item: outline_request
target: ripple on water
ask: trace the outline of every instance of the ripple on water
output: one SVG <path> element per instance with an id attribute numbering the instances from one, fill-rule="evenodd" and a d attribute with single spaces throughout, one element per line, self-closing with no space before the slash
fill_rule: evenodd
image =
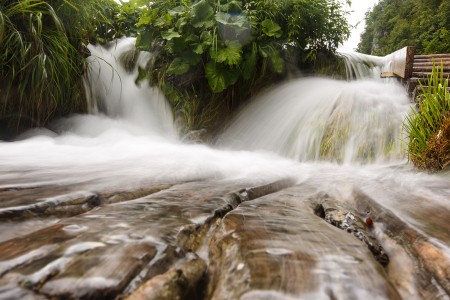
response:
<path id="1" fill-rule="evenodd" d="M 279 248 L 268 248 L 264 250 L 269 254 L 274 255 L 280 256 L 278 255 L 286 255 L 293 254 L 293 251 L 287 249 Z"/>
<path id="2" fill-rule="evenodd" d="M 74 224 L 71 225 L 68 225 L 62 228 L 65 232 L 72 233 L 78 233 L 86 231 L 89 228 L 86 226 Z"/>
<path id="3" fill-rule="evenodd" d="M 73 245 L 66 249 L 65 254 L 66 255 L 70 256 L 70 255 L 82 253 L 93 249 L 106 246 L 104 243 L 96 242 L 83 242 L 81 243 L 80 243 Z"/>
<path id="4" fill-rule="evenodd" d="M 121 222 L 121 223 L 114 224 L 107 226 L 110 228 L 130 228 L 130 225 L 126 223 Z"/>

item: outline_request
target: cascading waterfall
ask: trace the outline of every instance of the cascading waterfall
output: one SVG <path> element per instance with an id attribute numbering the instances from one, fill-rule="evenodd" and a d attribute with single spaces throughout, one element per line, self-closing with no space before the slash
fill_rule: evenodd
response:
<path id="1" fill-rule="evenodd" d="M 218 141 L 220 145 L 231 149 L 266 150 L 301 161 L 311 161 L 324 160 L 348 163 L 386 162 L 400 160 L 404 157 L 401 134 L 403 120 L 409 108 L 409 101 L 403 88 L 398 85 L 366 80 L 348 82 L 313 78 L 294 80 L 278 87 L 254 100 L 251 104 L 242 110 Z"/>
<path id="2" fill-rule="evenodd" d="M 380 79 L 380 73 L 388 68 L 390 62 L 388 57 L 381 57 L 368 55 L 355 52 L 346 52 L 342 51 L 337 53 L 344 60 L 347 78 L 348 80 L 361 79 L 365 79 L 369 78 L 374 79 Z"/>
<path id="3" fill-rule="evenodd" d="M 143 69 L 151 58 L 152 54 L 147 52 L 136 52 L 135 47 L 135 38 L 123 38 L 113 43 L 109 43 L 108 49 L 101 46 L 88 45 L 91 55 L 88 59 L 90 66 L 86 88 L 92 114 L 102 114 L 125 121 L 142 129 L 148 134 L 169 137 L 176 137 L 171 109 L 164 97 L 157 88 L 150 87 L 147 82 L 141 82 L 138 86 L 135 82 L 138 75 L 138 65 Z M 137 65 L 127 70 L 124 65 L 128 63 Z"/>

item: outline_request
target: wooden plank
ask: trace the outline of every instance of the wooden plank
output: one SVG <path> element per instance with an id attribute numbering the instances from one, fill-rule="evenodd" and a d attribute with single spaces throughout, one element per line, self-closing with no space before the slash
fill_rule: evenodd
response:
<path id="1" fill-rule="evenodd" d="M 428 77 L 432 75 L 432 72 L 413 72 L 413 76 L 416 77 Z M 450 77 L 450 73 L 448 72 L 444 72 L 443 75 L 445 77 Z"/>
<path id="2" fill-rule="evenodd" d="M 450 58 L 450 54 L 431 54 L 427 55 L 415 55 L 414 57 L 415 59 L 419 59 L 436 58 Z"/>
<path id="3" fill-rule="evenodd" d="M 419 66 L 414 66 L 413 71 L 414 72 L 431 72 L 433 68 L 433 66 L 427 66 L 423 67 Z M 448 72 L 450 71 L 450 67 L 445 67 L 444 65 L 444 69 L 443 67 L 444 72 Z"/>
<path id="4" fill-rule="evenodd" d="M 385 78 L 396 77 L 397 75 L 393 72 L 381 72 L 380 76 L 381 78 Z"/>
<path id="5" fill-rule="evenodd" d="M 414 63 L 414 67 L 431 67 L 437 65 L 435 66 L 440 66 L 441 64 L 445 67 L 449 67 L 450 65 L 450 61 L 446 62 L 437 60 L 433 62 L 421 62 L 417 63 L 417 62 Z"/>
<path id="6" fill-rule="evenodd" d="M 428 62 L 439 61 L 439 62 L 441 61 L 445 63 L 446 62 L 450 62 L 450 57 L 448 58 L 439 58 L 431 57 L 433 58 L 421 59 L 416 59 L 415 57 L 414 62 L 417 63 L 424 63 Z"/>

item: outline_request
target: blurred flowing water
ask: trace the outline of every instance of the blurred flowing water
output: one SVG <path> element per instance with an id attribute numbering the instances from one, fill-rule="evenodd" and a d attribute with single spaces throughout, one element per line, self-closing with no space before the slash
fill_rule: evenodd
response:
<path id="1" fill-rule="evenodd" d="M 118 61 L 120 57 L 132 51 L 133 39 L 123 39 L 107 48 L 89 46 L 92 53 L 89 77 L 92 94 L 92 114 L 72 116 L 58 121 L 46 128 L 32 130 L 11 142 L 0 142 L 0 188 L 44 184 L 80 184 L 91 189 L 110 187 L 127 188 L 143 186 L 148 182 L 175 182 L 205 180 L 238 180 L 251 181 L 257 184 L 289 177 L 295 179 L 298 184 L 307 184 L 344 202 L 352 203 L 355 190 L 364 192 L 377 202 L 391 210 L 401 219 L 421 232 L 450 255 L 450 240 L 447 221 L 450 214 L 450 178 L 448 173 L 431 175 L 413 170 L 407 160 L 402 125 L 410 104 L 404 88 L 395 83 L 388 83 L 370 77 L 374 66 L 381 64 L 372 58 L 365 60 L 358 56 L 366 71 L 359 67 L 353 70 L 359 79 L 351 81 L 341 81 L 319 78 L 305 78 L 292 80 L 262 93 L 242 109 L 219 137 L 216 146 L 182 143 L 178 137 L 170 108 L 158 90 L 143 83 L 135 84 L 137 71 L 127 72 Z M 151 55 L 142 53 L 136 64 L 144 65 Z M 403 294 L 415 298 L 414 290 L 405 288 Z M 385 249 L 395 248 L 386 241 Z"/>

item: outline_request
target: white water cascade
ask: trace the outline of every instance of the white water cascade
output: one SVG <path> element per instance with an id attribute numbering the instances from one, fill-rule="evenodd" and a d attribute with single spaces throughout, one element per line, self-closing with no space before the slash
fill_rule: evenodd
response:
<path id="1" fill-rule="evenodd" d="M 402 123 L 409 109 L 409 101 L 403 88 L 398 85 L 366 80 L 348 82 L 323 79 L 311 78 L 294 80 L 265 93 L 243 109 L 221 137 L 219 144 L 232 149 L 259 150 L 270 151 L 300 161 L 313 161 L 324 160 L 345 163 L 353 163 L 384 162 L 402 160 L 405 154 L 402 138 Z"/>
<path id="2" fill-rule="evenodd" d="M 147 134 L 151 134 L 157 136 L 164 136 L 168 138 L 174 138 L 176 133 L 173 123 L 173 119 L 171 109 L 164 97 L 157 88 L 150 87 L 147 82 L 140 82 L 138 86 L 135 81 L 138 75 L 138 66 L 144 68 L 153 55 L 147 52 L 136 52 L 134 47 L 135 43 L 135 38 L 124 38 L 114 42 L 110 43 L 107 48 L 100 46 L 88 45 L 91 55 L 88 59 L 90 66 L 87 85 L 87 94 L 89 99 L 91 112 L 97 115 L 101 114 L 106 115 L 115 119 L 121 120 L 133 125 Z M 137 56 L 132 59 L 138 65 L 129 72 L 124 67 L 126 56 Z"/>
<path id="3" fill-rule="evenodd" d="M 219 137 L 216 145 L 186 144 L 178 140 L 171 111 L 164 98 L 157 90 L 143 83 L 137 87 L 135 83 L 137 72 L 128 73 L 118 62 L 120 56 L 133 48 L 134 39 L 124 39 L 107 48 L 92 47 L 90 82 L 92 93 L 92 113 L 85 115 L 76 115 L 57 121 L 48 128 L 31 130 L 12 142 L 0 141 L 0 190 L 9 193 L 24 191 L 23 201 L 37 201 L 26 193 L 36 187 L 54 187 L 55 193 L 87 192 L 129 190 L 160 183 L 181 184 L 188 182 L 213 183 L 241 182 L 253 186 L 288 178 L 293 180 L 298 186 L 329 196 L 341 203 L 355 203 L 355 195 L 363 194 L 381 206 L 391 211 L 401 220 L 418 231 L 450 258 L 450 238 L 445 227 L 450 211 L 450 179 L 448 173 L 433 175 L 415 171 L 407 160 L 402 125 L 410 104 L 405 91 L 400 85 L 369 78 L 352 81 L 341 81 L 319 78 L 294 79 L 262 93 L 242 109 Z M 345 298 L 345 290 L 351 290 L 354 299 L 372 298 L 364 289 L 356 285 L 352 279 L 368 274 L 353 274 L 351 268 L 344 270 L 335 268 L 350 259 L 337 248 L 333 256 L 321 257 L 320 231 L 309 226 L 301 227 L 302 232 L 308 232 L 316 242 L 310 251 L 316 253 L 318 265 L 308 260 L 306 264 L 312 269 L 311 278 L 324 278 L 310 293 L 309 299 Z M 392 263 L 386 271 L 391 273 L 396 288 L 404 299 L 420 299 L 416 292 L 415 266 L 405 259 L 406 253 L 394 250 L 400 247 L 383 233 L 384 224 L 375 224 L 374 232 L 390 255 Z M 27 224 L 14 228 L 8 223 L 0 225 L 0 240 L 4 241 L 18 234 L 30 233 L 44 221 L 30 219 Z M 256 204 L 245 204 L 249 210 L 255 208 L 251 218 L 264 220 L 258 214 L 260 210 L 272 210 L 271 204 L 260 198 Z M 280 209 L 279 220 L 268 220 L 280 225 L 285 223 L 283 217 L 295 218 L 288 205 L 272 209 Z M 154 210 L 163 205 L 170 205 L 170 200 L 161 199 L 154 201 L 149 209 Z M 120 203 L 112 204 L 103 206 L 120 215 Z M 267 239 L 267 245 L 277 250 L 278 258 L 286 254 Z M 137 64 L 145 64 L 150 54 L 141 54 Z M 147 222 L 144 227 L 153 227 L 153 220 L 138 219 Z M 197 210 L 202 211 L 203 200 L 199 199 Z M 182 202 L 184 195 L 175 193 L 175 197 Z M 202 191 L 206 198 L 211 196 L 206 188 Z M 168 222 L 172 222 L 175 216 L 162 215 L 161 219 L 173 217 Z M 349 265 L 364 263 L 351 259 Z M 240 269 L 236 265 L 231 274 L 236 274 Z M 372 273 L 386 272 L 380 267 Z M 305 253 L 294 256 L 308 259 Z M 133 219 L 135 211 L 131 211 L 128 219 Z M 129 200 L 135 204 L 143 199 Z M 368 74 L 357 70 L 353 74 Z M 105 228 L 106 233 L 117 229 Z M 0 209 L 9 203 L 0 203 Z M 235 238 L 230 230 L 229 239 Z M 319 226 L 332 226 L 324 223 Z"/>
<path id="4" fill-rule="evenodd" d="M 163 96 L 155 89 L 143 83 L 139 86 L 135 85 L 136 71 L 129 73 L 118 63 L 119 57 L 132 50 L 134 39 L 123 39 L 107 48 L 91 46 L 91 60 L 92 113 L 87 115 L 77 115 L 57 121 L 47 129 L 34 129 L 18 138 L 16 142 L 0 142 L 0 165 L 5 172 L 0 173 L 0 181 L 5 184 L 14 180 L 20 170 L 30 170 L 20 176 L 22 183 L 46 180 L 83 182 L 91 180 L 111 184 L 136 184 L 147 179 L 170 180 L 194 180 L 200 178 L 276 178 L 283 175 L 302 174 L 299 178 L 311 175 L 322 168 L 324 164 L 342 173 L 342 165 L 350 166 L 352 174 L 362 172 L 361 164 L 369 168 L 391 172 L 390 166 L 399 166 L 403 169 L 411 169 L 406 158 L 402 133 L 402 122 L 409 109 L 409 103 L 403 88 L 396 84 L 367 79 L 352 81 L 341 81 L 319 78 L 295 79 L 262 93 L 240 112 L 218 139 L 214 149 L 204 145 L 191 145 L 180 142 L 177 137 L 171 112 Z M 144 54 L 137 60 L 139 64 L 144 64 L 151 54 Z M 308 168 L 306 173 L 298 170 Z M 377 170 L 372 176 L 380 175 Z"/>
<path id="5" fill-rule="evenodd" d="M 359 79 L 365 79 L 369 78 L 373 80 L 380 79 L 380 73 L 387 70 L 390 64 L 390 60 L 388 56 L 384 57 L 373 56 L 359 53 L 355 52 L 339 52 L 338 55 L 344 59 L 345 66 L 347 78 L 348 80 Z"/>

